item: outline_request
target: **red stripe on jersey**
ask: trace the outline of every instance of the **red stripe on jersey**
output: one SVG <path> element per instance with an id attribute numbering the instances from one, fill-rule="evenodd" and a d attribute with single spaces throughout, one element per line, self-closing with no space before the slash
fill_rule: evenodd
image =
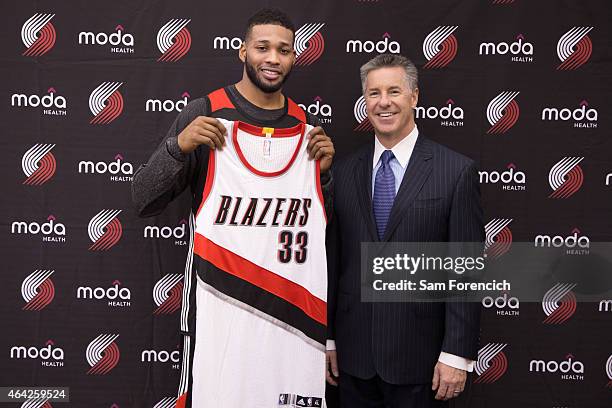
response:
<path id="1" fill-rule="evenodd" d="M 224 88 L 219 89 L 214 91 L 207 95 L 210 102 L 211 113 L 225 108 L 231 109 L 235 109 L 235 107 L 229 98 Z"/>
<path id="2" fill-rule="evenodd" d="M 289 98 L 287 98 L 288 104 L 288 115 L 292 116 L 299 120 L 300 122 L 305 123 L 306 123 L 306 115 L 304 111 L 294 102 Z"/>
<path id="3" fill-rule="evenodd" d="M 327 325 L 326 302 L 313 295 L 305 288 L 296 283 L 259 266 L 216 244 L 200 234 L 195 233 L 194 252 L 201 257 L 227 273 L 231 274 L 283 299 L 299 308 L 309 317 L 323 325 Z"/>
<path id="4" fill-rule="evenodd" d="M 280 175 L 286 172 L 291 166 L 295 160 L 303 143 L 304 137 L 304 124 L 302 123 L 292 128 L 284 129 L 275 129 L 272 137 L 277 136 L 282 137 L 295 136 L 300 134 L 300 138 L 297 144 L 294 152 L 291 158 L 285 167 L 278 171 L 272 172 L 265 172 L 257 169 L 250 164 L 245 157 L 238 142 L 237 133 L 239 128 L 252 136 L 266 136 L 262 134 L 263 128 L 258 127 L 241 122 L 235 122 L 233 127 L 232 138 L 235 149 L 238 156 L 242 163 L 254 174 L 264 177 L 272 177 Z M 252 130 L 255 134 L 251 133 Z"/>

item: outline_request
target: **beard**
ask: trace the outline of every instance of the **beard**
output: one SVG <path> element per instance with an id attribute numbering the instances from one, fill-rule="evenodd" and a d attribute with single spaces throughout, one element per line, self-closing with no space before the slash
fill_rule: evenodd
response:
<path id="1" fill-rule="evenodd" d="M 280 90 L 289 77 L 291 72 L 291 69 L 285 74 L 279 82 L 273 84 L 265 83 L 259 78 L 257 74 L 257 70 L 254 66 L 250 64 L 247 57 L 245 55 L 245 65 L 247 76 L 256 87 L 265 93 L 274 93 Z"/>

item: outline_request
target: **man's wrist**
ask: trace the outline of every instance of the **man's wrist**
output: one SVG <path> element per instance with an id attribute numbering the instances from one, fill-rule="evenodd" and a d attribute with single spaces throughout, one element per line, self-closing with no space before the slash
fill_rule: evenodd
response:
<path id="1" fill-rule="evenodd" d="M 326 344 L 326 351 L 335 351 L 336 349 L 336 347 L 335 340 L 331 339 L 327 339 Z"/>
<path id="2" fill-rule="evenodd" d="M 166 139 L 166 148 L 169 154 L 176 160 L 181 162 L 185 161 L 185 153 L 183 153 L 178 143 L 178 137 L 170 137 Z"/>

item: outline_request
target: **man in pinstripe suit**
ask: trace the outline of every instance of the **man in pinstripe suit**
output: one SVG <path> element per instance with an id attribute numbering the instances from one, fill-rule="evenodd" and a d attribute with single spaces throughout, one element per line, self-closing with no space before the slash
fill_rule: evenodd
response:
<path id="1" fill-rule="evenodd" d="M 477 355 L 480 317 L 479 303 L 361 303 L 360 282 L 360 242 L 392 241 L 399 242 L 480 242 L 485 240 L 477 172 L 473 161 L 420 135 L 414 120 L 414 109 L 418 101 L 417 70 L 413 63 L 403 56 L 384 54 L 376 57 L 361 67 L 362 86 L 369 119 L 375 130 L 375 139 L 361 150 L 339 162 L 333 169 L 337 182 L 334 189 L 334 212 L 328 238 L 328 257 L 329 267 L 327 380 L 334 385 L 339 384 L 340 406 L 353 408 L 366 407 L 395 408 L 444 406 L 446 401 L 461 394 L 465 386 L 467 372 L 472 370 Z"/>

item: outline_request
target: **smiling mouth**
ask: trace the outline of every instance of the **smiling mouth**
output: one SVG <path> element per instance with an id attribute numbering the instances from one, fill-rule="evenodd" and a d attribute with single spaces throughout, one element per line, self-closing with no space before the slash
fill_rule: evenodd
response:
<path id="1" fill-rule="evenodd" d="M 397 113 L 391 112 L 380 112 L 382 113 L 377 113 L 376 116 L 377 116 L 384 119 L 385 118 L 389 118 L 395 115 Z"/>
<path id="2" fill-rule="evenodd" d="M 262 67 L 261 71 L 264 77 L 269 80 L 275 80 L 279 78 L 280 78 L 281 74 L 280 71 L 271 69 L 263 68 Z"/>

